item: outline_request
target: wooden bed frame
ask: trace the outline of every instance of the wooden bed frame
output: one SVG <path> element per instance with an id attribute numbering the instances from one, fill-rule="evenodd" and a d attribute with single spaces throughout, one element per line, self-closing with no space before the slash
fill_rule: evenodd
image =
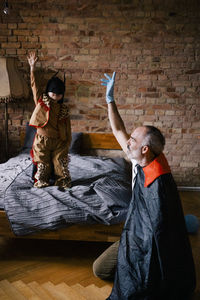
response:
<path id="1" fill-rule="evenodd" d="M 12 231 L 8 220 L 5 211 L 0 210 L 0 235 L 9 238 L 19 238 L 42 239 L 69 240 L 86 241 L 93 241 L 114 242 L 119 240 L 123 226 L 123 223 L 109 226 L 100 224 L 88 225 L 83 224 L 77 225 L 77 224 L 61 229 L 53 231 L 45 230 L 38 232 L 40 233 L 29 235 L 19 237 L 14 235 Z M 117 142 L 113 134 L 109 133 L 84 133 L 82 141 L 83 147 L 83 151 L 87 153 L 87 151 L 96 149 L 109 150 L 121 150 L 120 146 Z M 23 132 L 22 139 L 23 139 L 24 134 Z"/>

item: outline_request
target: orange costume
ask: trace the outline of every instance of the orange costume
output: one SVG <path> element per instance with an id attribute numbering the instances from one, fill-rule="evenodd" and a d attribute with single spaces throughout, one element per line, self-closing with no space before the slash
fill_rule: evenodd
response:
<path id="1" fill-rule="evenodd" d="M 35 175 L 35 187 L 44 187 L 49 185 L 49 179 L 53 163 L 55 178 L 55 185 L 65 188 L 71 187 L 71 178 L 68 169 L 68 164 L 69 160 L 68 156 L 68 152 L 71 141 L 71 127 L 68 107 L 60 101 L 57 102 L 49 97 L 46 93 L 39 97 L 38 89 L 36 83 L 34 72 L 31 71 L 31 85 L 34 101 L 36 106 L 30 120 L 29 125 L 37 128 L 37 132 L 33 144 L 31 152 L 34 164 L 36 164 L 37 168 Z M 55 78 L 62 84 L 62 81 L 56 77 L 53 77 L 50 81 L 54 81 L 55 85 Z"/>

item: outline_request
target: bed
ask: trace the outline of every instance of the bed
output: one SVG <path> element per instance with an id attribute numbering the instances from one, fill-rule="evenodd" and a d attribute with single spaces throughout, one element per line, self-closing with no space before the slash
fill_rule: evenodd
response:
<path id="1" fill-rule="evenodd" d="M 15 157 L 10 159 L 5 163 L 0 165 L 0 236 L 16 238 L 47 239 L 90 241 L 98 241 L 113 242 L 119 239 L 128 208 L 131 195 L 131 164 L 122 156 L 122 152 L 119 145 L 111 133 L 73 133 L 72 145 L 70 149 L 70 171 L 72 178 L 72 188 L 68 191 L 60 191 L 57 187 L 52 186 L 41 189 L 33 188 L 32 171 L 32 164 L 29 153 L 34 133 L 31 133 L 32 137 L 26 131 L 25 141 L 22 151 Z M 23 132 L 20 139 L 24 140 Z"/>

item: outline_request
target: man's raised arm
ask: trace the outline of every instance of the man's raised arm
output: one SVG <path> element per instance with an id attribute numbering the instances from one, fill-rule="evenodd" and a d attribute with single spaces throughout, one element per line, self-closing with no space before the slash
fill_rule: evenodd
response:
<path id="1" fill-rule="evenodd" d="M 103 75 L 107 78 L 105 79 L 101 79 L 102 83 L 101 84 L 105 86 L 106 86 L 106 101 L 108 105 L 108 114 L 110 123 L 112 130 L 113 133 L 115 137 L 125 153 L 127 153 L 127 142 L 129 138 L 129 136 L 127 133 L 125 128 L 124 123 L 118 111 L 114 98 L 114 89 L 115 77 L 116 73 L 114 72 L 111 79 L 110 75 L 105 74 Z"/>

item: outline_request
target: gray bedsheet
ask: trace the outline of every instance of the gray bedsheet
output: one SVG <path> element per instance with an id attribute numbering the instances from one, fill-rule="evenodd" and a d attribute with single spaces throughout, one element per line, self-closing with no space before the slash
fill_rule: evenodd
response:
<path id="1" fill-rule="evenodd" d="M 28 153 L 23 153 L 4 164 L 0 165 L 0 178 L 3 183 L 1 190 L 1 198 L 4 197 L 4 207 L 10 222 L 13 232 L 17 235 L 31 234 L 43 229 L 48 229 L 52 230 L 64 227 L 71 224 L 78 223 L 90 223 L 88 224 L 100 223 L 108 225 L 118 223 L 124 220 L 126 215 L 131 195 L 131 174 L 126 162 L 123 158 L 114 159 L 99 157 L 72 155 L 69 167 L 72 179 L 72 188 L 67 191 L 61 191 L 55 186 L 38 189 L 33 187 L 32 172 L 32 166 Z M 14 175 L 8 175 L 6 169 L 6 163 L 8 168 L 8 173 L 11 173 L 11 165 L 13 165 Z"/>
<path id="2" fill-rule="evenodd" d="M 19 174 L 30 165 L 32 164 L 31 159 L 29 154 L 30 150 L 26 149 L 28 150 L 25 150 L 15 157 L 9 159 L 7 162 L 0 164 L 0 209 L 4 209 L 4 192 L 17 176 Z"/>

